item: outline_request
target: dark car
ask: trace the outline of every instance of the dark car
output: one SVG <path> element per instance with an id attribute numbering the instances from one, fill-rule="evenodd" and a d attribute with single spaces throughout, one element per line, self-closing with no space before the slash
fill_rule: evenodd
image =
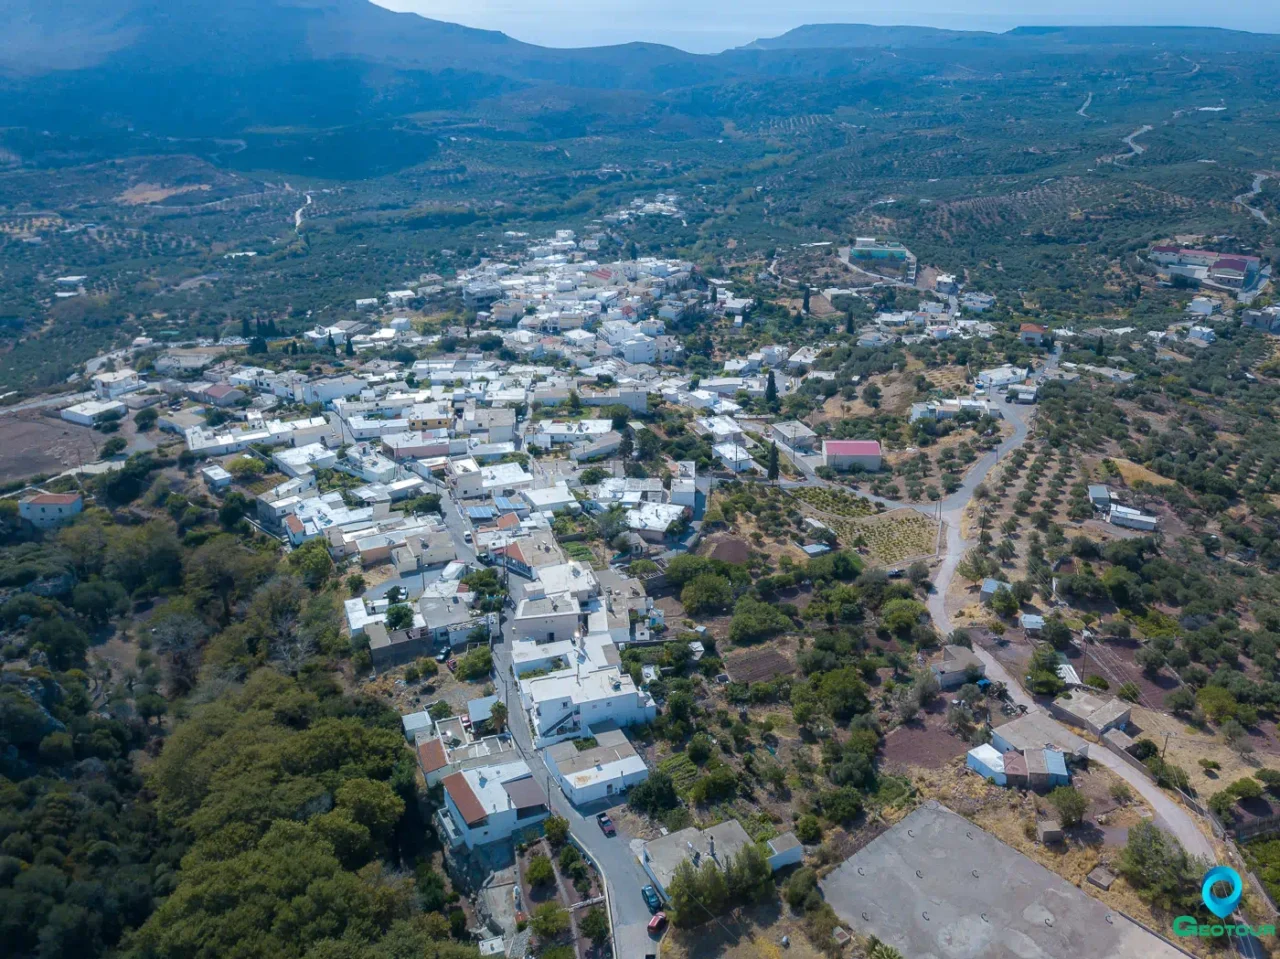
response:
<path id="1" fill-rule="evenodd" d="M 599 825 L 605 836 L 611 837 L 616 835 L 616 828 L 610 816 L 606 813 L 599 813 L 596 818 Z"/>
<path id="2" fill-rule="evenodd" d="M 659 909 L 661 902 L 655 888 L 651 885 L 647 885 L 642 888 L 642 895 L 651 912 L 655 912 Z"/>

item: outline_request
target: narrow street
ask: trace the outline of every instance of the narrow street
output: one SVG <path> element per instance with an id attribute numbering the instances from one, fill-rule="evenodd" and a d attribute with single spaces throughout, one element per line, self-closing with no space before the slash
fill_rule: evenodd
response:
<path id="1" fill-rule="evenodd" d="M 493 647 L 495 684 L 508 709 L 509 727 L 517 749 L 547 793 L 552 811 L 569 821 L 572 834 L 596 862 L 605 880 L 614 928 L 615 958 L 630 959 L 657 951 L 655 941 L 650 938 L 647 930 L 650 914 L 641 894 L 642 887 L 650 882 L 630 846 L 630 839 L 619 826 L 615 837 L 606 837 L 593 817 L 598 813 L 622 805 L 624 801 L 618 798 L 593 803 L 580 810 L 572 805 L 555 782 L 540 753 L 534 749 L 511 668 L 511 650 L 515 635 L 514 628 L 504 614 L 501 642 Z M 517 575 L 510 578 L 510 593 L 518 603 L 525 580 Z M 444 512 L 447 519 L 456 508 Z"/>

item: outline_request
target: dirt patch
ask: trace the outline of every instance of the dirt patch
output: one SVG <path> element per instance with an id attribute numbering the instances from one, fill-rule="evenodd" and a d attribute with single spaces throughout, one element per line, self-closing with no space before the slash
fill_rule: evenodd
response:
<path id="1" fill-rule="evenodd" d="M 795 670 L 795 666 L 783 655 L 775 649 L 764 648 L 749 650 L 731 655 L 725 658 L 726 671 L 734 682 L 751 683 L 791 675 Z"/>
<path id="2" fill-rule="evenodd" d="M 1145 467 L 1123 458 L 1113 458 L 1112 460 L 1120 474 L 1126 486 L 1131 486 L 1136 482 L 1141 481 L 1156 486 L 1164 486 L 1175 485 L 1175 481 L 1164 477 Z"/>
<path id="3" fill-rule="evenodd" d="M 0 481 L 10 481 L 43 474 L 55 473 L 98 460 L 97 450 L 106 439 L 106 435 L 61 419 L 27 412 L 0 416 Z"/>
<path id="4" fill-rule="evenodd" d="M 886 770 L 898 772 L 909 772 L 912 767 L 936 768 L 965 753 L 971 746 L 960 737 L 946 729 L 944 712 L 940 709 L 932 713 L 925 713 L 910 723 L 894 728 L 886 735 L 883 746 L 883 765 Z"/>
<path id="5" fill-rule="evenodd" d="M 738 910 L 715 923 L 709 922 L 692 929 L 671 929 L 662 943 L 662 955 L 667 959 L 782 959 L 820 959 L 824 955 L 805 935 L 801 918 L 794 916 L 778 900 L 746 909 Z M 789 938 L 789 947 L 785 949 L 779 944 L 784 936 Z"/>
<path id="6" fill-rule="evenodd" d="M 211 187 L 207 184 L 193 184 L 176 187 L 167 187 L 154 183 L 138 183 L 123 192 L 114 199 L 118 204 L 129 206 L 135 206 L 159 203 L 171 197 L 193 192 L 209 191 Z"/>
<path id="7" fill-rule="evenodd" d="M 745 564 L 750 558 L 751 548 L 745 541 L 731 536 L 717 536 L 710 539 L 712 546 L 708 556 L 713 559 L 736 564 Z"/>

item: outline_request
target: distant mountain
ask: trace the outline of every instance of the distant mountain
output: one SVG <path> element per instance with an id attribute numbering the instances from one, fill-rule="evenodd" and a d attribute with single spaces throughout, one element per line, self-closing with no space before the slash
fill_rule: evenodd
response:
<path id="1" fill-rule="evenodd" d="M 798 27 L 777 37 L 758 39 L 738 50 L 779 50 L 860 48 L 879 49 L 926 48 L 930 49 L 994 47 L 1023 50 L 1104 47 L 1156 47 L 1164 49 L 1210 52 L 1217 50 L 1274 50 L 1280 47 L 1280 36 L 1214 28 L 1146 26 L 1130 27 L 1019 27 L 1004 33 L 949 30 L 915 26 L 881 26 L 866 24 L 814 24 Z"/>
<path id="2" fill-rule="evenodd" d="M 1277 37 L 1238 32 L 1182 28 L 1021 28 L 1002 34 L 908 26 L 813 24 L 715 56 L 694 55 L 668 46 L 638 43 L 585 49 L 552 49 L 522 42 L 503 34 L 388 10 L 365 0 L 0 0 L 0 127 L 50 133 L 40 154 L 68 162 L 112 156 L 122 136 L 149 150 L 158 138 L 232 137 L 250 141 L 235 162 L 276 170 L 374 170 L 415 161 L 435 146 L 424 115 L 489 112 L 526 124 L 523 135 L 578 135 L 594 117 L 641 123 L 666 116 L 706 119 L 730 104 L 744 105 L 761 92 L 792 97 L 801 84 L 818 100 L 831 81 L 858 75 L 861 96 L 895 96 L 906 77 L 964 62 L 969 70 L 996 62 L 1015 71 L 1046 56 L 1084 57 L 1156 51 L 1277 50 Z M 861 49 L 912 48 L 920 55 L 869 67 Z"/>
<path id="3" fill-rule="evenodd" d="M 866 24 L 811 24 L 797 27 L 777 37 L 758 39 L 738 49 L 772 50 L 860 48 L 885 48 L 938 47 L 962 42 L 970 43 L 997 39 L 999 34 L 976 31 L 959 31 L 917 26 L 881 26 Z"/>
<path id="4" fill-rule="evenodd" d="M 223 133 L 255 126 L 324 127 L 419 111 L 456 108 L 531 83 L 652 91 L 695 84 L 724 74 L 712 59 L 649 43 L 579 50 L 557 50 L 524 43 L 502 34 L 391 11 L 362 0 L 9 0 L 0 6 L 0 124 L 35 125 L 64 130 L 107 122 L 181 135 Z"/>

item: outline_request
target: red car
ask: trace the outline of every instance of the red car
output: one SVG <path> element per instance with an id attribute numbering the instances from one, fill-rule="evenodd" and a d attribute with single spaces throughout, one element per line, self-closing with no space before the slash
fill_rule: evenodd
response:
<path id="1" fill-rule="evenodd" d="M 607 813 L 599 813 L 596 818 L 599 825 L 604 835 L 611 837 L 616 835 L 616 827 Z"/>
<path id="2" fill-rule="evenodd" d="M 661 934 L 667 923 L 667 918 L 664 912 L 657 912 L 651 919 L 648 925 L 648 931 L 652 934 Z"/>

